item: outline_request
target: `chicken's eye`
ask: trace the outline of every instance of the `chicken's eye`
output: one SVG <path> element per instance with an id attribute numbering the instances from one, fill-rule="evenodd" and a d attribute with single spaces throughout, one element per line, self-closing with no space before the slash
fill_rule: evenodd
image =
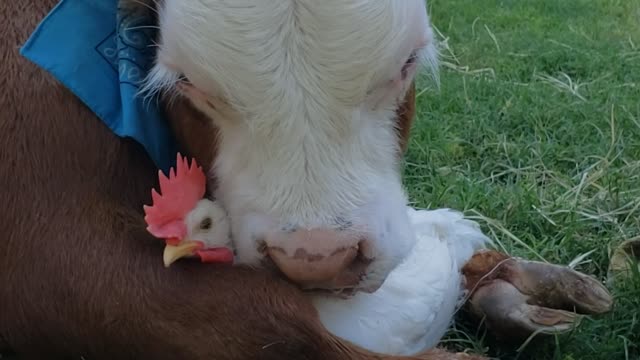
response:
<path id="1" fill-rule="evenodd" d="M 201 222 L 199 227 L 200 227 L 201 230 L 209 230 L 212 226 L 212 219 L 208 217 Z"/>

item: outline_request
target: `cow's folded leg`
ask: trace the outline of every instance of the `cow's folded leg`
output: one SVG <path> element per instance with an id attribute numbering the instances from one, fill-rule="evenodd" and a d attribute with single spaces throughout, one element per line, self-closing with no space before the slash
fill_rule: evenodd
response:
<path id="1" fill-rule="evenodd" d="M 475 254 L 465 265 L 462 270 L 465 277 L 465 285 L 469 298 L 467 305 L 472 315 L 483 320 L 496 337 L 506 340 L 521 341 L 534 334 L 556 334 L 572 330 L 584 315 L 602 314 L 608 312 L 612 307 L 613 299 L 606 287 L 594 278 L 567 267 L 511 257 L 493 250 L 485 250 Z"/>

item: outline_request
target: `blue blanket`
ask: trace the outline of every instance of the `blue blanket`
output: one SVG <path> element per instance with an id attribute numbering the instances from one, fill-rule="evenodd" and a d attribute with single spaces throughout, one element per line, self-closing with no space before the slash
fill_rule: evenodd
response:
<path id="1" fill-rule="evenodd" d="M 77 96 L 118 136 L 133 138 L 142 145 L 159 168 L 166 172 L 174 165 L 177 145 L 156 99 L 146 99 L 138 95 L 140 84 L 153 63 L 155 26 L 150 12 L 117 7 L 119 0 L 62 0 L 41 23 L 21 49 L 21 54 L 53 75 Z"/>

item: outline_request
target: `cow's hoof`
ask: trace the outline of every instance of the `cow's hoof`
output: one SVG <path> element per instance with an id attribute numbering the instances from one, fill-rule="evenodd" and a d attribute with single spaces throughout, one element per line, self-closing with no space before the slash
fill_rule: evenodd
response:
<path id="1" fill-rule="evenodd" d="M 465 285 L 470 297 L 468 305 L 473 315 L 484 320 L 488 328 L 499 338 L 508 340 L 521 341 L 535 334 L 557 334 L 572 330 L 579 322 L 584 314 L 601 314 L 610 311 L 613 304 L 613 299 L 606 287 L 594 278 L 566 267 L 550 264 L 513 258 L 495 251 L 483 251 L 475 254 L 462 270 L 466 281 Z"/>

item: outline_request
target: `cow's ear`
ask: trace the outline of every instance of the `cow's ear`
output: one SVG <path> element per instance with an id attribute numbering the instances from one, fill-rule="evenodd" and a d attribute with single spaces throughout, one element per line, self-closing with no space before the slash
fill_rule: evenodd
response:
<path id="1" fill-rule="evenodd" d="M 396 111 L 396 124 L 398 132 L 401 151 L 404 156 L 408 145 L 412 124 L 415 116 L 415 105 L 416 99 L 415 82 L 412 82 L 407 92 L 403 101 Z"/>

